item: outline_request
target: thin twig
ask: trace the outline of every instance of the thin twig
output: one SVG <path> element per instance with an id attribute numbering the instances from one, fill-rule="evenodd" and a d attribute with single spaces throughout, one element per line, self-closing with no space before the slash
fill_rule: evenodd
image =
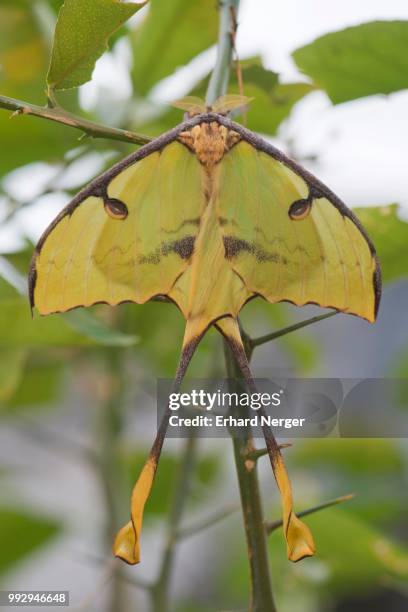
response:
<path id="1" fill-rule="evenodd" d="M 180 528 L 177 533 L 177 539 L 184 539 L 195 535 L 208 528 L 213 526 L 231 515 L 236 512 L 240 509 L 240 505 L 235 504 L 226 507 L 213 513 L 213 514 L 190 525 L 185 527 Z"/>
<path id="2" fill-rule="evenodd" d="M 354 494 L 348 494 L 328 501 L 308 509 L 302 511 L 297 513 L 297 517 L 303 517 L 311 514 L 326 508 L 339 504 L 345 501 L 348 501 L 354 498 Z M 282 519 L 274 521 L 268 522 L 265 523 L 265 529 L 268 535 L 272 533 L 275 530 L 279 528 L 283 525 Z"/>
<path id="3" fill-rule="evenodd" d="M 253 339 L 248 339 L 252 349 L 259 346 L 302 328 L 323 320 L 335 316 L 339 311 L 333 311 L 328 313 L 327 313 L 313 317 L 309 319 L 299 322 L 287 327 L 272 333 Z"/>
<path id="4" fill-rule="evenodd" d="M 246 458 L 250 460 L 255 461 L 262 457 L 263 456 L 268 455 L 269 451 L 266 447 L 259 449 L 255 449 L 247 453 Z M 284 444 L 279 444 L 279 450 L 284 449 L 292 446 L 292 444 L 290 443 L 282 443 Z"/>
<path id="5" fill-rule="evenodd" d="M 20 115 L 31 115 L 66 125 L 82 131 L 86 135 L 96 138 L 103 138 L 115 140 L 141 145 L 145 144 L 153 140 L 146 136 L 127 130 L 101 125 L 73 114 L 60 107 L 44 107 L 32 104 L 27 102 L 4 96 L 0 96 L 0 108 L 8 110 L 14 111 L 12 117 Z"/>

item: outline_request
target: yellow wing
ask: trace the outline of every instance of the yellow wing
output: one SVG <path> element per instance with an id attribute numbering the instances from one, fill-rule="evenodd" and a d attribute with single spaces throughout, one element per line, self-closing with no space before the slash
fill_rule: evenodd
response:
<path id="1" fill-rule="evenodd" d="M 78 306 L 87 306 L 103 301 L 112 305 L 127 301 L 142 303 L 154 296 L 167 294 L 188 265 L 193 250 L 204 203 L 199 162 L 181 143 L 172 142 L 163 148 L 126 167 L 118 166 L 95 182 L 66 207 L 40 240 L 33 260 L 30 277 L 31 301 L 42 314 L 65 311 Z"/>
<path id="2" fill-rule="evenodd" d="M 241 140 L 223 159 L 220 165 L 219 188 L 217 202 L 217 210 L 222 231 L 226 257 L 233 269 L 241 278 L 250 292 L 261 295 L 271 302 L 288 301 L 300 306 L 309 303 L 330 307 L 374 321 L 380 292 L 378 263 L 372 246 L 355 217 L 333 194 L 304 171 L 300 174 L 296 170 L 247 142 Z"/>

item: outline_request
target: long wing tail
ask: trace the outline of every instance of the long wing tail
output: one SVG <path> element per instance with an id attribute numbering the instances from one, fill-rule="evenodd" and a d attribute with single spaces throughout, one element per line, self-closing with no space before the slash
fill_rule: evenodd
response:
<path id="1" fill-rule="evenodd" d="M 315 553 L 315 546 L 312 535 L 309 529 L 296 515 L 293 510 L 293 499 L 291 485 L 278 444 L 269 426 L 265 424 L 262 428 L 274 476 L 281 494 L 284 535 L 287 543 L 287 553 L 289 560 L 296 562 Z M 252 392 L 256 392 L 256 389 L 243 344 L 237 320 L 231 317 L 227 317 L 218 321 L 216 325 L 219 330 L 224 336 L 232 350 L 248 388 Z M 259 412 L 265 416 L 262 408 Z"/>
<path id="2" fill-rule="evenodd" d="M 125 526 L 121 528 L 116 537 L 113 548 L 114 555 L 132 565 L 140 562 L 140 536 L 145 504 L 150 494 L 153 484 L 164 441 L 167 431 L 171 411 L 168 406 L 162 418 L 157 434 L 143 468 L 133 489 L 131 499 L 131 519 Z M 173 392 L 177 392 L 181 384 L 193 355 L 203 335 L 191 338 L 187 323 L 182 351 L 173 386 Z"/>

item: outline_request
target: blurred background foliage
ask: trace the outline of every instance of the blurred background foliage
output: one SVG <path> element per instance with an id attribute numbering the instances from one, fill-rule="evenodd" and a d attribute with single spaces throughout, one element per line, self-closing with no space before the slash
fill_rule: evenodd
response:
<path id="1" fill-rule="evenodd" d="M 168 441 L 148 507 L 142 546 L 142 565 L 135 569 L 111 567 L 110 550 L 113 534 L 128 514 L 128 495 L 154 435 L 156 378 L 174 375 L 184 323 L 174 307 L 156 302 L 142 306 L 99 307 L 46 318 L 31 318 L 26 291 L 26 277 L 35 236 L 82 185 L 135 147 L 118 141 L 86 138 L 78 141 L 78 132 L 50 122 L 0 111 L 0 198 L 3 233 L 8 232 L 17 246 L 2 249 L 0 259 L 0 417 L 1 421 L 0 572 L 2 588 L 69 588 L 74 605 L 92 598 L 85 608 L 116 612 L 147 609 L 146 585 L 160 573 L 172 536 L 168 519 L 179 477 L 184 441 Z M 152 0 L 146 8 L 99 0 L 87 1 L 87 13 L 81 13 L 81 3 L 66 1 L 66 22 L 60 22 L 58 43 L 49 72 L 49 61 L 60 0 L 0 0 L 0 94 L 39 104 L 46 104 L 46 74 L 56 87 L 58 103 L 71 112 L 93 120 L 155 136 L 182 120 L 181 112 L 158 101 L 154 91 L 167 79 L 174 77 L 185 94 L 204 95 L 208 75 L 195 69 L 197 58 L 217 41 L 218 13 L 214 0 Z M 357 496 L 342 507 L 325 510 L 308 518 L 316 539 L 319 555 L 294 566 L 288 564 L 279 532 L 270 536 L 270 559 L 278 606 L 281 611 L 407 610 L 408 602 L 407 443 L 402 440 L 331 440 L 298 440 L 286 453 L 299 510 L 352 490 Z M 373 327 L 342 315 L 288 336 L 258 350 L 253 364 L 258 375 L 349 376 L 406 376 L 408 372 L 406 314 L 408 291 L 408 226 L 396 202 L 383 202 L 381 206 L 358 209 L 358 214 L 376 246 L 383 269 L 385 292 L 379 323 Z M 361 97 L 398 91 L 408 88 L 408 21 L 376 21 L 325 35 L 292 53 L 300 73 L 298 81 L 284 82 L 255 55 L 241 61 L 245 94 L 254 98 L 246 118 L 247 126 L 271 139 L 282 134 L 294 107 L 314 91 L 324 91 L 333 103 L 357 103 Z M 229 440 L 200 440 L 191 463 L 191 480 L 181 525 L 203 524 L 180 540 L 180 552 L 174 561 L 174 579 L 168 609 L 181 612 L 244 608 L 248 592 L 248 568 Z M 288 305 L 269 306 L 256 300 L 243 313 L 244 326 L 251 335 L 263 334 L 319 312 L 310 306 L 300 311 Z M 121 96 L 108 80 L 91 95 L 80 85 L 90 79 L 95 61 L 104 52 L 109 38 L 109 49 L 103 57 L 119 63 L 127 76 Z M 210 332 L 193 360 L 189 376 L 206 377 L 223 372 L 220 338 Z M 266 518 L 279 515 L 277 494 L 267 465 L 260 462 Z M 313 171 L 318 159 L 298 159 Z M 235 73 L 231 74 L 230 92 L 239 91 Z M 282 141 L 288 152 L 295 155 L 294 142 Z"/>

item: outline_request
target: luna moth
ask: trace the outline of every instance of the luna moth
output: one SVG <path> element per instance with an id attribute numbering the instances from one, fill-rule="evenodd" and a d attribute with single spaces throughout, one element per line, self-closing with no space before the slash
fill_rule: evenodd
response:
<path id="1" fill-rule="evenodd" d="M 248 301 L 259 296 L 271 303 L 287 301 L 299 306 L 310 303 L 359 316 L 371 322 L 375 321 L 381 294 L 380 269 L 374 247 L 355 215 L 321 182 L 270 144 L 230 118 L 230 112 L 247 101 L 239 96 L 225 96 L 208 108 L 199 99 L 187 98 L 177 105 L 188 112 L 185 121 L 128 156 L 85 187 L 62 211 L 43 234 L 35 250 L 29 274 L 30 304 L 44 315 L 100 303 L 115 305 L 125 302 L 143 303 L 156 297 L 171 301 L 178 307 L 186 321 L 180 361 L 175 380 L 175 389 L 180 385 L 194 351 L 209 327 L 215 326 L 229 343 L 249 387 L 254 389 L 238 323 L 239 312 Z M 169 413 L 167 409 L 147 460 L 132 493 L 130 521 L 118 533 L 114 547 L 115 554 L 131 564 L 139 562 L 139 541 L 144 507 L 152 486 L 168 424 Z M 309 528 L 294 514 L 291 488 L 279 448 L 271 431 L 265 426 L 264 433 L 274 474 L 282 497 L 284 531 L 289 559 L 296 561 L 314 553 L 314 543 Z"/>

